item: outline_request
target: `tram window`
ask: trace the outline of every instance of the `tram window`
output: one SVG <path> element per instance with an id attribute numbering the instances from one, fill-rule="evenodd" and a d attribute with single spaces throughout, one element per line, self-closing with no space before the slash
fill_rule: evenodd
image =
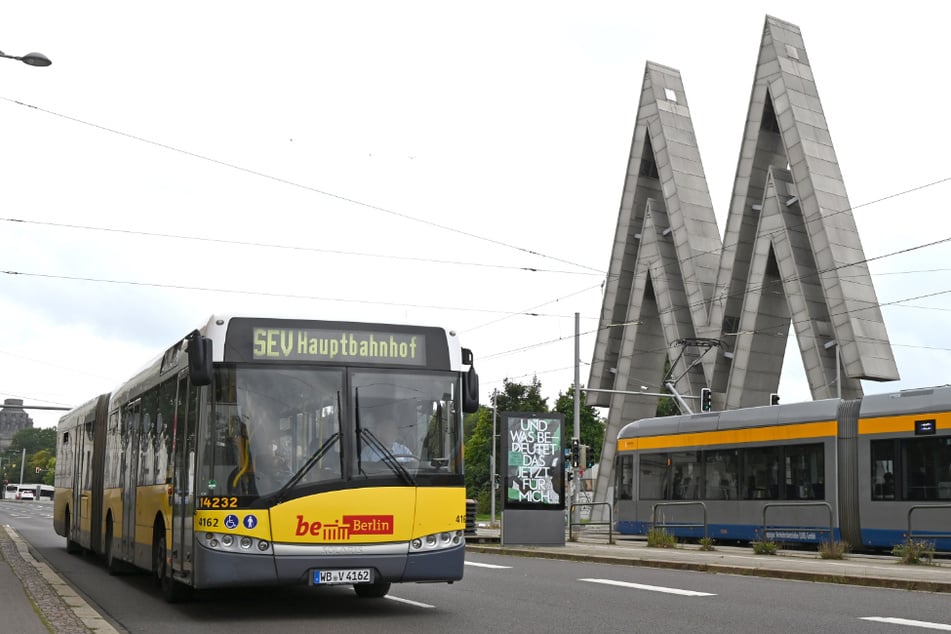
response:
<path id="1" fill-rule="evenodd" d="M 897 444 L 895 440 L 879 440 L 870 442 L 871 460 L 871 491 L 873 500 L 894 500 L 896 496 L 895 479 L 896 448 Z"/>
<path id="2" fill-rule="evenodd" d="M 738 499 L 738 450 L 721 450 L 704 452 L 704 459 L 705 467 L 704 478 L 706 483 L 704 499 Z"/>
<path id="3" fill-rule="evenodd" d="M 785 471 L 785 499 L 821 499 L 825 497 L 824 486 L 824 472 L 823 449 L 821 444 L 802 445 L 784 447 Z"/>
<path id="4" fill-rule="evenodd" d="M 903 499 L 916 500 L 951 499 L 951 439 L 944 437 L 932 437 L 901 440 L 901 455 L 906 479 L 902 493 L 906 494 Z"/>
<path id="5" fill-rule="evenodd" d="M 701 469 L 700 452 L 677 452 L 671 454 L 671 466 L 673 471 L 672 494 L 672 499 L 699 499 L 701 489 Z"/>
<path id="6" fill-rule="evenodd" d="M 743 461 L 742 478 L 742 499 L 779 499 L 779 487 L 780 447 L 754 447 L 742 451 Z"/>
<path id="7" fill-rule="evenodd" d="M 641 454 L 639 459 L 640 467 L 639 473 L 638 492 L 639 499 L 651 500 L 662 499 L 669 499 L 670 493 L 670 483 L 669 462 L 666 454 Z"/>
<path id="8" fill-rule="evenodd" d="M 619 456 L 618 461 L 618 466 L 616 470 L 616 483 L 617 499 L 622 500 L 631 500 L 633 491 L 632 487 L 633 483 L 633 456 L 629 454 Z"/>

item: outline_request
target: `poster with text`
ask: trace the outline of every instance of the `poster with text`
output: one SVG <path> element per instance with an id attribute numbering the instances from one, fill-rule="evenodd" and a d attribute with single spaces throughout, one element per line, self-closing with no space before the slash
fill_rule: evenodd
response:
<path id="1" fill-rule="evenodd" d="M 503 426 L 502 451 L 507 457 L 505 488 L 505 508 L 531 508 L 564 509 L 565 466 L 564 461 L 564 415 L 559 413 L 538 413 L 502 412 Z"/>

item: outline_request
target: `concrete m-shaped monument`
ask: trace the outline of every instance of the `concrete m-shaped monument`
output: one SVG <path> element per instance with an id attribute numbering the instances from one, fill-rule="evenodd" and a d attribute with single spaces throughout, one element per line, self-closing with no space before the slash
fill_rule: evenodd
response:
<path id="1" fill-rule="evenodd" d="M 862 396 L 861 380 L 890 381 L 899 377 L 800 30 L 796 26 L 767 15 L 764 28 L 724 237 L 721 241 L 679 71 L 647 62 L 605 290 L 588 386 L 587 404 L 610 408 L 594 501 L 609 501 L 617 433 L 626 422 L 655 415 L 658 397 L 631 394 L 644 384 L 656 386 L 665 375 L 665 361 L 672 363 L 668 376 L 680 394 L 696 397 L 705 386 L 713 391 L 714 410 L 764 405 L 778 389 L 789 330 L 794 330 L 813 399 Z"/>

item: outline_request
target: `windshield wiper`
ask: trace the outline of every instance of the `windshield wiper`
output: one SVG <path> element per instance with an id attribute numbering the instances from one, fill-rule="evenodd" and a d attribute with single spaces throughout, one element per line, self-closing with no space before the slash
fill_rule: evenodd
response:
<path id="1" fill-rule="evenodd" d="M 408 485 L 415 486 L 415 480 L 402 464 L 380 440 L 370 431 L 366 429 L 361 429 L 358 437 L 366 441 L 366 444 L 381 457 L 381 461 L 402 478 Z M 358 459 L 360 462 L 360 472 L 367 475 L 363 470 L 362 465 L 362 457 L 358 455 Z"/>
<path id="2" fill-rule="evenodd" d="M 312 467 L 320 461 L 320 460 L 341 437 L 340 432 L 336 432 L 329 437 L 305 462 L 290 478 L 279 490 L 274 493 L 274 498 L 280 501 L 285 492 L 296 485 Z"/>

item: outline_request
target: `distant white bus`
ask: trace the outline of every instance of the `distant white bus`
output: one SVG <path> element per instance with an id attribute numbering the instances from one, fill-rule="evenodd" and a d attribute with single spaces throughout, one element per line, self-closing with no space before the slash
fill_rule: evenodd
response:
<path id="1" fill-rule="evenodd" d="M 38 484 L 33 483 L 29 484 L 17 484 L 11 483 L 6 486 L 4 497 L 8 499 L 20 499 L 22 491 L 27 490 L 32 491 L 35 499 L 47 498 L 52 500 L 55 488 L 52 485 Z"/>

